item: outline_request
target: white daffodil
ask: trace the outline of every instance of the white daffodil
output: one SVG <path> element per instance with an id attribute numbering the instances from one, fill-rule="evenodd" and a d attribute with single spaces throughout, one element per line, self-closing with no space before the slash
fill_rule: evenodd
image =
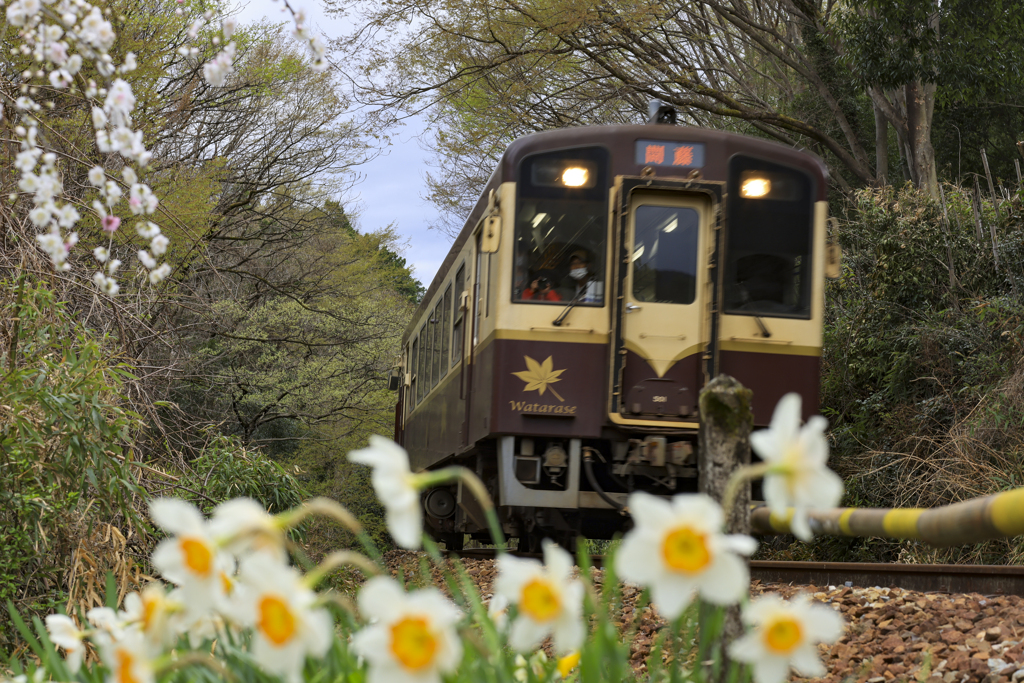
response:
<path id="1" fill-rule="evenodd" d="M 448 673 L 455 669 L 462 656 L 462 643 L 454 628 L 461 616 L 460 611 L 433 587 L 406 594 L 394 579 L 379 576 L 370 579 L 365 583 L 358 596 L 359 609 L 372 623 L 352 637 L 352 649 L 369 663 L 368 683 L 440 683 L 442 673 Z"/>
<path id="2" fill-rule="evenodd" d="M 624 538 L 615 560 L 616 571 L 623 580 L 651 588 L 653 602 L 661 613 L 669 619 L 677 619 L 698 591 L 702 599 L 715 604 L 726 605 L 738 602 L 749 588 L 749 570 L 741 555 L 750 555 L 756 548 L 756 541 L 745 535 L 725 535 L 719 532 L 725 519 L 720 506 L 704 494 L 678 495 L 670 501 L 642 492 L 630 495 L 629 507 L 635 526 Z"/>
<path id="3" fill-rule="evenodd" d="M 90 624 L 94 626 L 101 633 L 114 640 L 119 640 L 124 637 L 126 625 L 114 609 L 107 607 L 99 607 L 90 609 L 85 615 Z"/>
<path id="4" fill-rule="evenodd" d="M 146 645 L 142 634 L 138 630 L 132 629 L 125 632 L 123 637 L 117 640 L 104 637 L 99 639 L 101 659 L 110 671 L 107 679 L 108 683 L 151 683 L 155 680 L 152 664 L 146 652 Z"/>
<path id="5" fill-rule="evenodd" d="M 195 617 L 221 604 L 224 594 L 222 570 L 230 566 L 230 559 L 219 552 L 206 522 L 199 511 L 187 502 L 170 498 L 163 498 L 152 501 L 150 505 L 151 517 L 160 528 L 172 535 L 159 543 L 154 551 L 152 558 L 153 564 L 167 580 L 181 587 L 184 601 L 191 617 Z"/>
<path id="6" fill-rule="evenodd" d="M 807 510 L 813 508 L 831 508 L 839 504 L 843 494 L 843 481 L 827 467 L 828 444 L 824 434 L 828 422 L 822 416 L 813 416 L 801 430 L 801 397 L 797 394 L 791 393 L 784 396 L 776 407 L 769 428 L 751 434 L 751 446 L 768 466 L 763 488 L 767 504 L 774 515 L 787 516 L 788 508 L 792 508 L 791 530 L 800 540 L 809 541 L 813 537 L 807 519 Z"/>
<path id="7" fill-rule="evenodd" d="M 543 545 L 545 564 L 532 560 L 503 555 L 498 558 L 499 573 L 494 585 L 495 595 L 501 595 L 518 607 L 518 614 L 511 626 L 509 642 L 513 649 L 520 652 L 534 650 L 549 634 L 553 636 L 555 648 L 559 653 L 580 649 L 585 633 L 581 614 L 584 589 L 581 581 L 571 579 L 573 563 L 569 553 L 547 539 Z"/>
<path id="8" fill-rule="evenodd" d="M 818 677 L 827 673 L 817 654 L 816 643 L 834 643 L 843 633 L 843 619 L 834 609 L 811 601 L 807 595 L 798 596 L 789 602 L 769 593 L 753 601 L 743 609 L 743 620 L 754 628 L 729 646 L 729 653 L 735 660 L 748 663 L 752 666 L 754 683 L 781 683 L 788 680 L 791 665 L 801 676 Z"/>
<path id="9" fill-rule="evenodd" d="M 243 559 L 239 574 L 240 584 L 236 601 L 238 618 L 244 624 L 251 625 L 255 631 L 252 649 L 253 657 L 267 671 L 281 675 L 288 681 L 299 681 L 306 656 L 323 656 L 329 649 L 333 633 L 333 621 L 326 610 L 315 606 L 316 594 L 305 585 L 296 571 L 279 560 L 264 553 L 256 553 Z"/>
<path id="10" fill-rule="evenodd" d="M 369 438 L 370 447 L 350 452 L 348 457 L 351 462 L 368 465 L 373 468 L 371 480 L 376 494 L 385 507 L 387 528 L 394 539 L 403 548 L 415 550 L 421 547 L 423 520 L 417 478 L 410 470 L 408 455 L 404 449 L 389 439 L 374 435 Z"/>
<path id="11" fill-rule="evenodd" d="M 80 667 L 85 650 L 82 640 L 84 634 L 69 616 L 58 614 L 51 614 L 44 619 L 51 640 L 54 644 L 63 648 L 66 654 L 66 662 L 71 672 L 77 672 Z"/>
<path id="12" fill-rule="evenodd" d="M 283 529 L 274 516 L 269 514 L 263 506 L 250 498 L 237 498 L 219 505 L 214 509 L 210 524 L 211 533 L 217 541 L 239 556 L 251 551 L 265 552 L 282 561 L 286 559 L 285 538 Z"/>
<path id="13" fill-rule="evenodd" d="M 161 653 L 164 647 L 173 643 L 177 636 L 183 629 L 183 617 L 184 607 L 180 602 L 169 595 L 164 584 L 152 583 L 146 587 L 139 593 L 133 592 L 126 596 L 124 603 L 125 608 L 121 613 L 121 618 L 125 623 L 136 625 L 143 634 L 150 655 L 155 657 Z"/>

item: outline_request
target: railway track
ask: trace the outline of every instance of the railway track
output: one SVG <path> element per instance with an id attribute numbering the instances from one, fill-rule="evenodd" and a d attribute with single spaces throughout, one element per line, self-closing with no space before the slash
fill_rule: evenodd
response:
<path id="1" fill-rule="evenodd" d="M 868 587 L 879 586 L 926 592 L 959 593 L 978 593 L 984 595 L 1011 595 L 1024 596 L 1024 566 L 956 565 L 779 561 L 751 561 L 751 578 L 766 583 L 788 583 L 802 585 Z M 493 559 L 495 550 L 475 548 L 452 554 L 471 559 Z M 591 558 L 593 566 L 601 566 L 604 556 L 596 555 Z M 512 552 L 518 556 L 540 558 L 539 554 Z"/>

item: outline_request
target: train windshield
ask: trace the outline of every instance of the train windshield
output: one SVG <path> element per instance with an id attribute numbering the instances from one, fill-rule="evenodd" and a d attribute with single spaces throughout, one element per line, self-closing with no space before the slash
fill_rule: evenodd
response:
<path id="1" fill-rule="evenodd" d="M 769 317 L 809 318 L 812 280 L 813 181 L 807 172 L 751 157 L 736 155 L 729 161 L 728 200 L 728 221 L 724 286 L 724 312 Z"/>
<path id="2" fill-rule="evenodd" d="M 512 300 L 520 303 L 555 304 L 576 301 L 577 305 L 603 305 L 605 296 L 607 239 L 608 152 L 602 147 L 588 147 L 534 155 L 523 160 L 519 170 L 515 231 L 516 244 Z"/>

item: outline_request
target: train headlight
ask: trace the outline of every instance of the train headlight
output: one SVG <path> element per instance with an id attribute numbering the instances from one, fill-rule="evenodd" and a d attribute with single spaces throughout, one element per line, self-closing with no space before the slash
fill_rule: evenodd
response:
<path id="1" fill-rule="evenodd" d="M 769 179 L 761 176 L 750 175 L 741 179 L 740 195 L 745 198 L 762 198 L 768 195 L 771 191 L 771 183 Z"/>
<path id="2" fill-rule="evenodd" d="M 561 176 L 561 180 L 564 185 L 568 187 L 582 187 L 588 184 L 589 176 L 589 172 L 586 168 L 578 166 L 571 166 L 565 168 Z"/>

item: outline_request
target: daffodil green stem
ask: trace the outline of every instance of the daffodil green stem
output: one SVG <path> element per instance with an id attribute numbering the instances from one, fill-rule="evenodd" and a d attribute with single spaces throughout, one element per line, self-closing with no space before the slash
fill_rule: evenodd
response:
<path id="1" fill-rule="evenodd" d="M 281 527 L 286 529 L 295 527 L 309 516 L 315 514 L 335 520 L 351 532 L 355 534 L 372 561 L 382 568 L 382 558 L 379 551 L 356 517 L 343 506 L 334 500 L 324 497 L 317 497 L 304 503 L 298 507 L 280 514 L 276 518 Z"/>
<path id="2" fill-rule="evenodd" d="M 503 551 L 506 547 L 506 540 L 492 500 L 483 482 L 470 470 L 461 466 L 454 466 L 423 474 L 419 484 L 420 488 L 427 488 L 455 480 L 459 481 L 471 492 L 478 502 L 487 519 L 492 538 L 499 552 Z"/>
<path id="3" fill-rule="evenodd" d="M 298 507 L 280 514 L 276 517 L 283 528 L 293 528 L 310 515 L 316 514 L 333 519 L 338 522 L 357 535 L 363 532 L 362 526 L 355 516 L 336 501 L 323 497 L 317 497 L 304 503 Z"/>
<path id="4" fill-rule="evenodd" d="M 723 509 L 728 516 L 732 508 L 738 495 L 740 486 L 745 483 L 762 477 L 771 470 L 771 463 L 762 462 L 755 464 L 746 466 L 740 468 L 734 472 L 727 484 L 722 505 Z"/>
<path id="5" fill-rule="evenodd" d="M 195 665 L 205 666 L 226 681 L 237 681 L 238 677 L 222 662 L 210 654 L 196 651 L 184 653 L 176 657 L 165 665 L 157 669 L 157 676 Z"/>
<path id="6" fill-rule="evenodd" d="M 311 588 L 315 587 L 320 581 L 336 568 L 347 565 L 356 567 L 367 576 L 376 575 L 381 572 L 380 568 L 362 554 L 348 550 L 342 550 L 331 553 L 315 568 L 306 574 L 305 583 Z"/>

